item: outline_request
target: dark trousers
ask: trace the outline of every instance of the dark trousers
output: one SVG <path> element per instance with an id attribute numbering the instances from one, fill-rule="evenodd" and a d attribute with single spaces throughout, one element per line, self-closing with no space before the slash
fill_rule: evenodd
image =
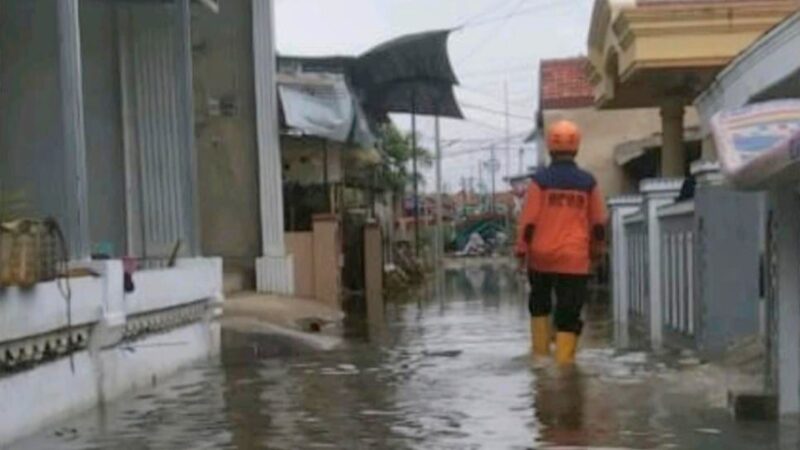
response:
<path id="1" fill-rule="evenodd" d="M 530 312 L 532 317 L 550 316 L 553 308 L 552 295 L 555 291 L 556 300 L 554 320 L 557 331 L 580 334 L 584 325 L 581 319 L 581 311 L 588 294 L 587 288 L 588 276 L 578 275 L 556 274 L 530 272 L 529 277 L 531 288 L 529 303 Z"/>

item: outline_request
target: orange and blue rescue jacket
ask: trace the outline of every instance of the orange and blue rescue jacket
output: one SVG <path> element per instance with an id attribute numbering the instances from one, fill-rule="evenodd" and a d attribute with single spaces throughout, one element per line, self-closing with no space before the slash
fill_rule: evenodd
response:
<path id="1" fill-rule="evenodd" d="M 529 269 L 543 273 L 586 275 L 590 272 L 592 246 L 604 241 L 607 215 L 604 201 L 593 175 L 579 168 L 573 161 L 558 161 L 535 174 L 526 195 L 525 203 L 518 222 L 518 234 L 517 251 L 518 255 L 527 257 Z"/>

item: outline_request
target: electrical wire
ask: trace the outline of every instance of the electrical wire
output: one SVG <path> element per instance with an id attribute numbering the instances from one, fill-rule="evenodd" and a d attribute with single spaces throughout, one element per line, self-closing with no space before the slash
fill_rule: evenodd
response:
<path id="1" fill-rule="evenodd" d="M 459 102 L 459 105 L 463 108 L 465 108 L 484 112 L 486 113 L 493 114 L 516 119 L 518 120 L 533 121 L 535 117 L 531 116 L 526 116 L 510 113 L 489 108 L 464 102 Z"/>
<path id="2" fill-rule="evenodd" d="M 519 0 L 512 8 L 512 12 L 501 20 L 495 28 L 493 28 L 488 37 L 479 42 L 475 47 L 459 60 L 459 63 L 463 63 L 471 59 L 476 55 L 490 42 L 500 34 L 499 32 L 503 25 L 514 16 L 527 0 Z"/>
<path id="3" fill-rule="evenodd" d="M 459 77 L 473 78 L 497 74 L 503 74 L 519 72 L 527 72 L 534 73 L 538 68 L 538 61 L 533 63 L 531 63 L 502 68 L 470 72 L 459 74 Z"/>
<path id="4" fill-rule="evenodd" d="M 474 138 L 452 139 L 443 139 L 442 142 L 444 144 L 449 144 L 470 143 L 479 142 L 483 143 L 490 142 L 502 142 L 505 138 L 505 136 L 501 137 Z M 521 138 L 526 137 L 531 133 L 528 132 L 524 133 L 519 133 L 515 135 L 509 136 L 512 138 Z"/>
<path id="5" fill-rule="evenodd" d="M 458 28 L 457 30 L 469 29 L 489 25 L 498 22 L 502 22 L 501 26 L 508 22 L 509 20 L 534 14 L 541 13 L 543 9 L 545 10 L 561 6 L 566 6 L 575 7 L 569 1 L 557 0 L 557 1 L 519 11 L 509 14 L 486 19 L 482 21 L 478 21 L 470 23 Z M 523 3 L 530 0 L 523 0 Z"/>
<path id="6" fill-rule="evenodd" d="M 457 85 L 456 87 L 468 92 L 482 96 L 495 102 L 500 105 L 504 105 L 504 102 L 498 98 L 499 94 L 492 94 L 487 91 L 480 90 L 469 86 Z M 517 98 L 508 102 L 511 105 L 526 109 L 530 109 L 531 105 L 535 103 L 536 99 L 533 95 L 529 95 L 522 98 Z"/>
<path id="7" fill-rule="evenodd" d="M 506 131 L 504 128 L 490 124 L 477 120 L 470 118 L 465 118 L 460 121 L 469 123 L 483 127 L 488 130 L 491 130 L 495 132 L 504 136 L 506 135 Z M 514 131 L 510 134 L 519 134 L 523 133 L 523 131 Z"/>
<path id="8" fill-rule="evenodd" d="M 483 9 L 478 13 L 471 16 L 462 22 L 457 28 L 469 27 L 471 23 L 477 20 L 493 14 L 500 8 L 505 4 L 512 0 L 502 0 L 493 3 L 487 8 Z"/>

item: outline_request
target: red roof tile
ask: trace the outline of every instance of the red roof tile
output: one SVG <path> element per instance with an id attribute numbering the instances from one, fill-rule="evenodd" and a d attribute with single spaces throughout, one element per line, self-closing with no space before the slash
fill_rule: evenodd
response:
<path id="1" fill-rule="evenodd" d="M 594 96 L 593 87 L 589 80 L 587 71 L 588 59 L 584 57 L 577 58 L 542 60 L 540 64 L 540 106 L 542 110 L 551 109 L 567 109 L 588 107 L 594 105 Z"/>

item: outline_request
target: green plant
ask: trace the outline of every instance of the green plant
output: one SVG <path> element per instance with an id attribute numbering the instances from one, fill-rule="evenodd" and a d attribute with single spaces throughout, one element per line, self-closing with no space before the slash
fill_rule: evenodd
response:
<path id="1" fill-rule="evenodd" d="M 387 124 L 381 131 L 383 142 L 383 149 L 385 156 L 383 162 L 381 182 L 382 188 L 399 194 L 404 192 L 407 187 L 413 185 L 414 177 L 411 167 L 413 154 L 411 140 L 411 134 L 403 133 L 391 124 Z M 422 147 L 418 144 L 416 150 L 419 171 L 432 166 L 433 162 L 433 157 L 430 151 Z M 417 177 L 420 187 L 424 186 L 425 180 L 422 174 L 418 172 Z"/>

